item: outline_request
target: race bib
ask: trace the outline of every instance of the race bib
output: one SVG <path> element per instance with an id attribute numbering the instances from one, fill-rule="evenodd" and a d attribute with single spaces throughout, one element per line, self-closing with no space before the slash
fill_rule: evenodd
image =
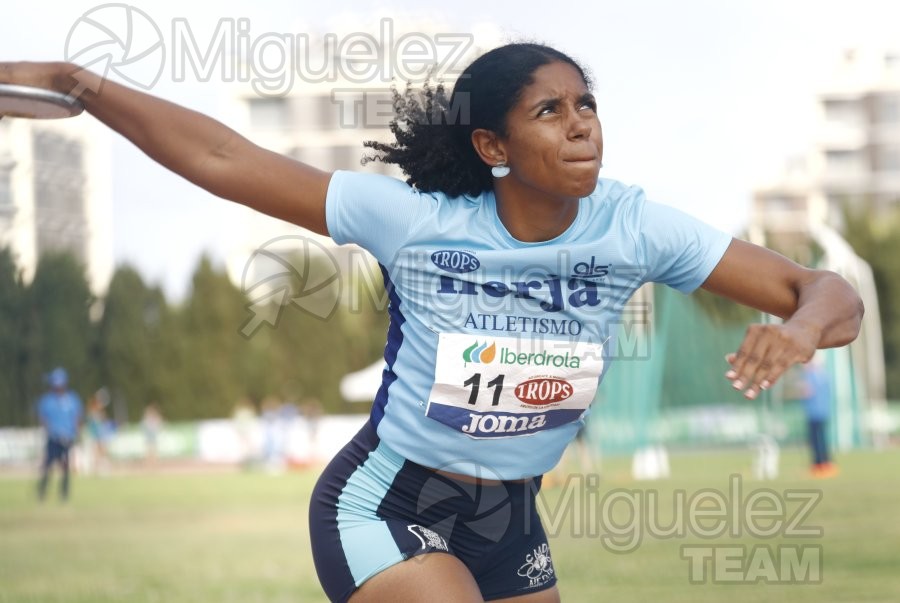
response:
<path id="1" fill-rule="evenodd" d="M 426 416 L 474 438 L 490 438 L 528 435 L 578 420 L 593 400 L 603 367 L 602 345 L 593 343 L 492 337 L 476 337 L 471 335 L 441 333 L 439 337 L 434 385 L 430 393 Z"/>

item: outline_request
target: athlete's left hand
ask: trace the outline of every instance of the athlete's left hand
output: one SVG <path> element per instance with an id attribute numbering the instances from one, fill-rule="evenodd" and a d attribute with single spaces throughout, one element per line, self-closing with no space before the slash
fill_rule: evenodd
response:
<path id="1" fill-rule="evenodd" d="M 737 352 L 728 354 L 725 359 L 731 366 L 724 376 L 731 381 L 735 389 L 742 390 L 746 399 L 754 400 L 761 391 L 770 388 L 793 364 L 809 362 L 815 352 L 821 335 L 815 329 L 802 324 L 789 321 L 783 324 L 754 324 L 748 327 L 744 339 Z"/>
<path id="2" fill-rule="evenodd" d="M 734 238 L 722 258 L 702 286 L 708 291 L 781 318 L 784 324 L 755 324 L 750 326 L 737 352 L 727 355 L 726 360 L 731 366 L 725 375 L 736 389 L 743 391 L 746 398 L 755 399 L 761 391 L 773 385 L 789 367 L 797 363 L 809 361 L 817 348 L 844 346 L 855 339 L 859 332 L 864 309 L 861 299 L 850 284 L 836 273 L 805 268 L 774 252 Z"/>

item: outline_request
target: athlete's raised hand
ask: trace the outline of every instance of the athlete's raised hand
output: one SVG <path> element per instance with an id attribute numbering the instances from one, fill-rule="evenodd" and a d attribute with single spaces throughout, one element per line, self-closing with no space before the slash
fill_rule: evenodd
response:
<path id="1" fill-rule="evenodd" d="M 806 269 L 772 251 L 735 239 L 718 265 L 703 286 L 707 290 L 785 319 L 783 324 L 755 324 L 750 326 L 738 350 L 725 356 L 731 367 L 724 373 L 736 389 L 742 390 L 748 399 L 754 399 L 760 391 L 772 386 L 790 366 L 810 360 L 816 349 L 846 345 L 858 335 L 863 313 L 862 301 L 847 281 L 833 272 Z"/>
<path id="2" fill-rule="evenodd" d="M 48 63 L 8 62 L 0 64 L 0 82 L 48 89 L 77 97 L 93 116 L 130 140 L 155 161 L 217 196 L 246 205 L 259 211 L 296 224 L 321 234 L 327 234 L 325 218 L 325 198 L 331 174 L 259 147 L 223 124 L 200 113 L 102 78 L 71 63 L 57 62 Z"/>

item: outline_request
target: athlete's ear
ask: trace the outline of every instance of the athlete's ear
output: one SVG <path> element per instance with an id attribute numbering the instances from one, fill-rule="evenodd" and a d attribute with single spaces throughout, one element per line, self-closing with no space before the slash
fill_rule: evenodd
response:
<path id="1" fill-rule="evenodd" d="M 505 149 L 502 141 L 495 132 L 485 129 L 476 129 L 472 132 L 471 139 L 472 143 L 476 151 L 482 160 L 489 166 L 505 165 L 507 160 Z"/>

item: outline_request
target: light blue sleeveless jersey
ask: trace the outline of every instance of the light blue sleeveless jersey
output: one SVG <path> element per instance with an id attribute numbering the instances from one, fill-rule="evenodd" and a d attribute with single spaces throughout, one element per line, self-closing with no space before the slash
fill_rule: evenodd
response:
<path id="1" fill-rule="evenodd" d="M 593 194 L 581 200 L 577 216 L 567 231 L 547 242 L 527 243 L 514 239 L 499 220 L 494 193 L 451 198 L 441 193 L 423 193 L 392 177 L 339 171 L 332 176 L 327 195 L 327 227 L 338 244 L 355 243 L 372 253 L 381 266 L 390 300 L 390 318 L 383 381 L 372 408 L 372 420 L 383 443 L 409 460 L 437 469 L 492 479 L 520 479 L 544 473 L 553 467 L 577 432 L 614 351 L 614 334 L 624 326 L 620 313 L 627 300 L 643 282 L 661 282 L 687 293 L 702 285 L 723 255 L 732 238 L 675 209 L 649 202 L 640 188 L 601 178 Z"/>

